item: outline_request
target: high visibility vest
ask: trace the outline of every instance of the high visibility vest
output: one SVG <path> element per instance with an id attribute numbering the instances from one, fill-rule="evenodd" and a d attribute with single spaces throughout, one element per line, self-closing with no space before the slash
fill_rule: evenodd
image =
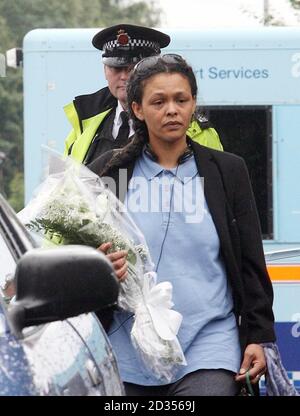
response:
<path id="1" fill-rule="evenodd" d="M 82 130 L 81 132 L 80 122 L 75 108 L 73 102 L 63 108 L 66 114 L 73 127 L 73 128 L 67 137 L 65 143 L 64 156 L 70 156 L 74 159 L 79 162 L 83 162 L 86 155 L 94 137 L 100 125 L 106 116 L 112 109 L 107 110 L 92 117 L 84 120 L 82 120 Z"/>
<path id="2" fill-rule="evenodd" d="M 222 151 L 223 147 L 218 134 L 215 129 L 210 127 L 206 128 L 201 128 L 201 122 L 195 120 L 193 121 L 192 121 L 187 131 L 187 135 L 194 141 L 200 144 L 213 149 Z"/>

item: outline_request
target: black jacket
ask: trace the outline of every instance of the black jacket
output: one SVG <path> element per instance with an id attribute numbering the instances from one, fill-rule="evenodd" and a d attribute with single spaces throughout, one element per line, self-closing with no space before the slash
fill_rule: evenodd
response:
<path id="1" fill-rule="evenodd" d="M 266 269 L 259 222 L 256 206 L 246 166 L 243 159 L 235 155 L 210 149 L 193 142 L 191 144 L 200 176 L 204 178 L 204 192 L 220 241 L 221 251 L 229 280 L 232 288 L 235 314 L 238 326 L 242 351 L 248 344 L 255 343 L 271 342 L 275 341 L 274 324 L 274 318 L 272 310 L 273 294 L 272 285 Z M 107 153 L 94 161 L 89 167 L 93 171 L 99 175 L 107 162 L 117 150 Z M 118 190 L 119 178 L 119 169 L 114 169 L 107 175 L 114 179 Z M 121 167 L 127 169 L 127 184 L 132 176 L 135 161 L 127 166 Z M 117 190 L 117 195 L 120 200 L 124 200 L 126 189 L 121 195 Z"/>

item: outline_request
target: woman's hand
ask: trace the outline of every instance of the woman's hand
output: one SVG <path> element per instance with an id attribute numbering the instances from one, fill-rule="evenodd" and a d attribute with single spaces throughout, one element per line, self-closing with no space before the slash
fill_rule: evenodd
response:
<path id="1" fill-rule="evenodd" d="M 124 250 L 111 253 L 107 253 L 110 248 L 111 248 L 112 244 L 113 243 L 107 242 L 109 243 L 104 243 L 99 246 L 98 250 L 103 252 L 112 263 L 116 275 L 120 282 L 124 281 L 128 274 L 128 270 L 127 272 L 128 267 L 126 259 L 128 252 Z"/>
<path id="2" fill-rule="evenodd" d="M 236 375 L 235 380 L 241 382 L 246 382 L 246 373 L 248 370 L 250 380 L 252 384 L 257 383 L 262 375 L 266 372 L 266 362 L 263 347 L 258 344 L 249 344 L 245 349 L 243 361 L 238 375 Z"/>

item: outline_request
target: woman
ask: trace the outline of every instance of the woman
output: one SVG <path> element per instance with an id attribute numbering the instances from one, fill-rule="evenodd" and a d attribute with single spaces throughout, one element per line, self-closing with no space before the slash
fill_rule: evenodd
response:
<path id="1" fill-rule="evenodd" d="M 117 186 L 117 196 L 125 202 L 135 221 L 145 236 L 158 274 L 158 281 L 169 280 L 173 285 L 173 298 L 175 309 L 184 316 L 178 335 L 188 366 L 182 366 L 170 384 L 163 384 L 141 368 L 130 341 L 131 317 L 121 312 L 115 313 L 113 324 L 109 330 L 111 342 L 116 353 L 121 374 L 128 395 L 234 395 L 238 393 L 238 387 L 248 376 L 254 385 L 267 368 L 261 343 L 274 341 L 272 302 L 273 296 L 271 283 L 266 270 L 256 207 L 244 161 L 235 155 L 206 148 L 187 139 L 186 131 L 195 110 L 197 89 L 195 77 L 191 68 L 179 55 L 166 55 L 159 57 L 146 58 L 136 65 L 129 81 L 127 91 L 130 114 L 134 121 L 136 134 L 133 142 L 123 149 L 110 152 L 93 162 L 90 168 L 101 176 L 113 178 Z M 126 252 L 109 254 L 120 280 L 126 279 Z M 121 189 L 125 173 L 127 177 L 127 189 Z M 146 198 L 150 203 L 147 210 L 144 203 Z M 198 191 L 204 188 L 204 196 Z M 108 244 L 101 247 L 105 252 Z"/>

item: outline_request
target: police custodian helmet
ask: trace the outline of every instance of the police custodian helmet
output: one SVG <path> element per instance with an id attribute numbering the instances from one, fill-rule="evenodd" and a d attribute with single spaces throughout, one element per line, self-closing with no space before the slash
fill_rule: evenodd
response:
<path id="1" fill-rule="evenodd" d="M 119 24 L 102 30 L 93 37 L 92 43 L 95 48 L 103 51 L 102 57 L 103 59 L 103 63 L 109 66 L 116 67 L 128 66 L 136 63 L 145 57 L 156 55 L 160 55 L 160 49 L 169 45 L 170 41 L 170 37 L 162 32 L 151 28 L 127 24 Z"/>

